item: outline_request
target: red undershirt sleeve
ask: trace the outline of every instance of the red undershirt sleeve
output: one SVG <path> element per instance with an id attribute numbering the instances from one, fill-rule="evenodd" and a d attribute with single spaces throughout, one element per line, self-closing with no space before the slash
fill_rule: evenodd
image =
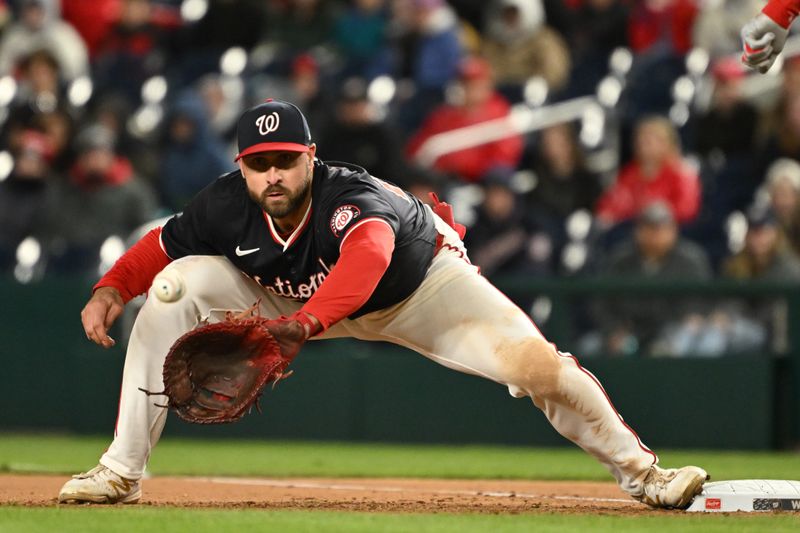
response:
<path id="1" fill-rule="evenodd" d="M 781 26 L 787 29 L 800 12 L 800 0 L 772 0 L 763 8 L 762 12 Z"/>
<path id="2" fill-rule="evenodd" d="M 301 311 L 314 316 L 325 329 L 353 313 L 367 302 L 389 266 L 395 243 L 395 237 L 392 228 L 381 219 L 375 218 L 364 221 L 350 230 L 343 239 L 338 262 L 316 292 L 303 307 Z"/>
<path id="3" fill-rule="evenodd" d="M 161 227 L 150 231 L 125 253 L 118 260 L 93 288 L 95 290 L 101 287 L 112 287 L 117 289 L 125 303 L 148 290 L 155 276 L 172 261 L 163 250 L 160 241 Z"/>

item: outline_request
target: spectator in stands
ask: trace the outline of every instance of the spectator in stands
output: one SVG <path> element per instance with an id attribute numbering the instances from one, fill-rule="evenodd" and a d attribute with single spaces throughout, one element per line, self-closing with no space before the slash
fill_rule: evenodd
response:
<path id="1" fill-rule="evenodd" d="M 64 89 L 58 63 L 54 56 L 48 50 L 42 49 L 33 52 L 21 61 L 18 86 L 14 99 L 9 107 L 9 116 L 4 126 L 4 134 L 10 147 L 15 148 L 16 137 L 19 133 L 34 126 L 38 115 L 51 112 L 64 107 Z"/>
<path id="2" fill-rule="evenodd" d="M 780 158 L 800 159 L 800 91 L 796 92 L 792 91 L 784 95 L 784 100 L 778 104 L 776 111 L 781 113 L 775 123 L 775 127 L 769 130 L 770 134 L 760 154 L 759 175 L 763 175 L 768 165 L 773 161 Z M 798 68 L 800 66 L 800 61 L 798 61 Z M 797 69 L 800 75 L 800 68 Z"/>
<path id="3" fill-rule="evenodd" d="M 692 46 L 691 33 L 694 17 L 697 11 L 697 4 L 695 0 L 643 0 L 629 3 L 632 5 L 628 28 L 629 41 L 635 56 L 633 66 L 629 74 L 626 95 L 627 113 L 634 117 L 655 113 L 666 113 L 673 104 L 671 89 L 675 80 L 685 72 L 684 56 Z"/>
<path id="4" fill-rule="evenodd" d="M 76 161 L 65 180 L 49 191 L 45 209 L 48 250 L 53 255 L 54 269 L 65 271 L 85 271 L 96 266 L 98 248 L 108 236 L 117 235 L 123 238 L 136 227 L 156 217 L 155 198 L 151 189 L 135 175 L 129 160 L 115 153 L 113 135 L 100 125 L 91 125 L 79 133 L 75 141 Z"/>
<path id="5" fill-rule="evenodd" d="M 394 182 L 402 175 L 402 152 L 397 134 L 377 113 L 375 108 L 368 98 L 366 81 L 362 78 L 350 78 L 343 83 L 334 112 L 334 119 L 322 130 L 318 130 L 321 157 L 326 160 L 349 161 L 360 165 L 369 170 L 371 174 L 377 177 Z"/>
<path id="6" fill-rule="evenodd" d="M 703 157 L 714 156 L 736 157 L 752 153 L 755 143 L 755 135 L 758 116 L 755 107 L 745 99 L 741 89 L 741 82 L 746 74 L 739 60 L 729 57 L 717 60 L 711 68 L 714 84 L 713 99 L 709 110 L 698 118 L 695 148 Z"/>
<path id="7" fill-rule="evenodd" d="M 631 46 L 634 52 L 638 54 L 656 51 L 660 49 L 681 55 L 685 54 L 692 46 L 691 34 L 698 8 L 696 0 L 644 0 L 634 3 L 629 20 L 628 30 Z"/>
<path id="8" fill-rule="evenodd" d="M 413 62 L 413 79 L 419 91 L 434 90 L 440 91 L 444 89 L 447 83 L 456 77 L 461 59 L 461 46 L 459 41 L 457 19 L 454 13 L 444 0 L 412 0 L 415 10 L 415 25 L 417 50 Z"/>
<path id="9" fill-rule="evenodd" d="M 186 204 L 194 195 L 221 175 L 234 170 L 235 166 L 218 137 L 210 130 L 206 112 L 202 101 L 197 94 L 191 91 L 186 91 L 177 98 L 165 123 L 163 148 L 159 173 L 160 187 L 165 206 L 175 212 L 182 210 Z"/>
<path id="10" fill-rule="evenodd" d="M 30 102 L 47 99 L 50 107 L 57 106 L 62 95 L 63 78 L 59 64 L 54 55 L 48 49 L 40 49 L 32 52 L 21 60 L 19 66 L 20 94 L 25 95 Z"/>
<path id="11" fill-rule="evenodd" d="M 700 157 L 703 187 L 702 210 L 691 228 L 691 236 L 703 242 L 716 265 L 728 254 L 728 238 L 724 230 L 725 222 L 731 212 L 743 209 L 750 203 L 763 175 L 756 166 L 756 157 L 758 112 L 742 93 L 741 86 L 745 74 L 739 59 L 726 57 L 713 62 L 711 69 L 714 89 L 709 109 L 699 113 L 688 129 L 694 132 L 693 148 Z"/>
<path id="12" fill-rule="evenodd" d="M 510 110 L 508 102 L 495 90 L 491 67 L 486 61 L 478 58 L 469 58 L 462 63 L 460 70 L 459 84 L 462 93 L 458 102 L 444 105 L 438 108 L 430 115 L 421 128 L 409 141 L 408 152 L 412 158 L 424 153 L 426 142 L 435 135 L 464 127 L 478 124 L 507 116 Z M 517 168 L 522 154 L 523 143 L 520 135 L 510 132 L 507 138 L 491 142 L 485 142 L 472 147 L 454 151 L 438 157 L 432 165 L 438 171 L 450 175 L 457 180 L 472 182 L 480 181 L 489 169 L 499 166 Z M 475 141 L 480 142 L 480 135 Z"/>
<path id="13" fill-rule="evenodd" d="M 513 274 L 546 275 L 551 273 L 552 245 L 549 237 L 546 233 L 538 231 L 530 218 L 522 200 L 512 187 L 513 168 L 495 167 L 488 172 L 483 182 L 484 197 L 478 211 L 475 223 L 467 232 L 466 243 L 470 251 L 470 260 L 480 267 L 483 274 L 490 277 Z"/>
<path id="14" fill-rule="evenodd" d="M 714 59 L 727 55 L 739 55 L 741 44 L 740 32 L 742 27 L 747 22 L 763 7 L 764 2 L 760 0 L 718 0 L 701 3 L 702 7 L 698 13 L 692 28 L 692 41 L 695 46 L 705 49 Z"/>
<path id="15" fill-rule="evenodd" d="M 13 169 L 9 175 L 0 181 L 0 253 L 0 269 L 5 269 L 13 260 L 13 255 L 17 245 L 28 236 L 40 234 L 42 217 L 47 190 L 56 177 L 48 162 L 52 150 L 45 135 L 34 130 L 25 130 L 20 134 L 17 146 L 13 151 L 14 163 Z"/>
<path id="16" fill-rule="evenodd" d="M 629 12 L 627 3 L 622 0 L 587 0 L 582 3 L 573 16 L 573 21 L 570 39 L 574 65 L 570 87 L 572 93 L 579 95 L 594 93 L 598 82 L 608 73 L 608 61 L 611 54 L 616 48 L 628 46 L 627 29 Z"/>
<path id="17" fill-rule="evenodd" d="M 722 268 L 722 274 L 726 277 L 742 281 L 753 280 L 780 282 L 800 281 L 800 261 L 781 238 L 779 224 L 774 212 L 768 207 L 756 205 L 747 211 L 748 226 L 744 250 L 727 259 Z M 776 312 L 777 301 L 775 297 L 766 298 L 762 297 L 727 301 L 720 306 L 711 317 L 721 336 L 717 352 L 756 352 L 768 347 L 777 350 L 786 342 L 778 331 L 786 328 L 777 328 L 780 314 Z"/>
<path id="18" fill-rule="evenodd" d="M 776 161 L 770 166 L 767 172 L 765 185 L 769 198 L 769 202 L 778 222 L 783 238 L 795 254 L 800 254 L 800 164 L 795 160 L 783 158 Z"/>
<path id="19" fill-rule="evenodd" d="M 98 47 L 95 63 L 95 80 L 98 90 L 102 92 L 110 92 L 122 95 L 133 104 L 140 102 L 140 88 L 144 81 L 161 72 L 166 62 L 163 31 L 152 22 L 152 0 L 123 0 L 119 18 Z"/>
<path id="20" fill-rule="evenodd" d="M 754 206 L 747 213 L 748 228 L 745 240 L 744 250 L 729 258 L 723 265 L 722 272 L 724 276 L 735 279 L 744 280 L 753 280 L 758 279 L 780 281 L 800 280 L 800 260 L 780 237 L 780 228 L 778 220 L 770 207 Z"/>
<path id="21" fill-rule="evenodd" d="M 586 169 L 583 151 L 578 141 L 573 123 L 563 123 L 544 129 L 540 134 L 535 159 L 532 164 L 536 179 L 534 188 L 528 195 L 528 208 L 542 228 L 546 230 L 553 240 L 555 253 L 560 257 L 561 250 L 568 240 L 565 222 L 570 215 L 579 210 L 586 210 L 590 213 L 601 193 L 600 177 Z"/>
<path id="22" fill-rule="evenodd" d="M 80 34 L 88 49 L 89 55 L 92 60 L 96 57 L 99 48 L 112 28 L 119 16 L 120 0 L 92 0 L 88 2 L 84 0 L 60 0 L 63 19 L 71 24 Z"/>
<path id="23" fill-rule="evenodd" d="M 522 97 L 522 87 L 529 78 L 536 76 L 543 78 L 552 92 L 557 92 L 565 86 L 570 72 L 570 56 L 564 38 L 544 24 L 544 10 L 540 0 L 494 0 L 488 12 L 483 52 L 485 57 L 494 69 L 496 81 L 502 92 Z"/>
<path id="24" fill-rule="evenodd" d="M 47 140 L 48 151 L 47 155 L 48 163 L 59 173 L 66 170 L 69 166 L 73 157 L 71 144 L 74 131 L 74 122 L 72 116 L 64 109 L 58 108 L 51 111 L 40 113 L 35 116 L 32 122 L 33 128 L 37 131 L 41 131 Z"/>
<path id="25" fill-rule="evenodd" d="M 9 25 L 0 41 L 0 75 L 12 74 L 22 61 L 36 51 L 45 50 L 54 58 L 60 71 L 66 80 L 72 80 L 88 72 L 88 54 L 86 46 L 81 37 L 71 25 L 48 14 L 44 0 L 23 0 L 20 4 L 19 21 Z"/>
<path id="26" fill-rule="evenodd" d="M 763 110 L 759 126 L 758 139 L 763 145 L 774 144 L 776 135 L 786 117 L 789 102 L 797 97 L 800 97 L 800 56 L 787 56 L 783 65 L 780 89 L 779 93 L 772 104 Z"/>
<path id="27" fill-rule="evenodd" d="M 645 206 L 637 218 L 633 238 L 621 243 L 611 251 L 600 270 L 601 275 L 609 278 L 631 280 L 701 280 L 710 279 L 712 274 L 708 258 L 703 250 L 696 244 L 681 237 L 671 206 L 663 201 L 656 201 Z M 698 310 L 698 302 L 673 297 L 660 297 L 632 296 L 604 301 L 598 309 L 597 318 L 604 335 L 606 352 L 612 355 L 631 355 L 635 353 L 652 354 L 661 331 L 665 325 Z"/>
<path id="28" fill-rule="evenodd" d="M 209 74 L 197 81 L 198 93 L 202 100 L 207 115 L 210 130 L 223 141 L 234 139 L 236 122 L 243 109 L 244 91 L 235 89 L 235 87 L 226 86 L 225 76 L 218 74 Z"/>
<path id="29" fill-rule="evenodd" d="M 714 89 L 710 109 L 698 115 L 695 125 L 695 150 L 702 157 L 704 191 L 702 220 L 721 228 L 723 219 L 736 209 L 743 209 L 752 201 L 753 195 L 761 180 L 763 173 L 759 171 L 756 165 L 758 111 L 742 94 L 741 86 L 745 73 L 738 59 L 727 57 L 716 61 L 711 68 L 714 84 Z"/>
<path id="30" fill-rule="evenodd" d="M 146 138 L 137 134 L 128 127 L 134 108 L 132 103 L 125 97 L 117 93 L 104 92 L 92 101 L 89 111 L 84 119 L 84 123 L 94 123 L 104 126 L 112 135 L 116 152 L 122 154 L 131 161 L 137 174 L 149 180 L 154 180 L 158 174 L 158 168 L 160 163 L 158 150 L 154 145 L 155 138 Z M 154 137 L 158 135 L 159 129 L 153 132 Z"/>
<path id="31" fill-rule="evenodd" d="M 291 95 L 288 100 L 294 102 L 302 111 L 307 118 L 309 124 L 313 124 L 316 133 L 325 130 L 332 119 L 331 112 L 335 104 L 336 95 L 334 91 L 324 90 L 319 64 L 311 54 L 305 53 L 297 56 L 292 63 L 290 77 Z"/>
<path id="32" fill-rule="evenodd" d="M 414 65 L 417 35 L 415 27 L 416 9 L 413 0 L 388 0 L 389 10 L 389 18 L 386 33 L 388 42 L 394 62 L 394 68 L 393 77 L 400 81 L 400 88 L 401 92 L 400 97 L 409 97 L 413 91 L 413 85 Z"/>
<path id="33" fill-rule="evenodd" d="M 359 76 L 370 80 L 380 75 L 389 73 L 391 69 L 389 53 L 386 34 L 388 22 L 387 12 L 383 0 L 353 0 L 350 5 L 335 20 L 333 36 L 334 42 L 342 55 L 345 63 L 342 73 L 343 77 Z"/>
<path id="34" fill-rule="evenodd" d="M 546 212 L 557 219 L 564 219 L 577 210 L 582 209 L 591 210 L 600 196 L 601 190 L 599 177 L 586 168 L 583 150 L 578 141 L 573 123 L 562 123 L 544 129 L 539 136 L 537 155 L 532 167 L 536 175 L 536 185 L 530 196 L 532 209 Z"/>
<path id="35" fill-rule="evenodd" d="M 444 0 L 400 0 L 399 5 L 393 6 L 395 17 L 408 17 L 409 20 L 395 20 L 396 26 L 403 26 L 395 37 L 395 47 L 400 56 L 400 79 L 410 82 L 402 85 L 410 86 L 410 95 L 401 94 L 401 107 L 398 119 L 399 124 L 404 132 L 415 131 L 431 111 L 443 101 L 446 87 L 457 75 L 463 52 L 459 36 L 458 20 L 454 12 Z"/>
<path id="36" fill-rule="evenodd" d="M 785 157 L 797 159 L 800 154 L 800 56 L 787 56 L 781 72 L 782 76 L 779 94 L 772 105 L 762 112 L 758 135 L 760 149 L 757 155 L 757 167 L 754 174 L 760 177 L 764 176 L 768 167 L 774 160 Z"/>
<path id="37" fill-rule="evenodd" d="M 614 184 L 604 192 L 597 204 L 596 213 L 599 221 L 606 226 L 630 220 L 645 206 L 657 200 L 663 200 L 669 204 L 678 223 L 683 224 L 694 219 L 698 213 L 701 192 L 699 179 L 695 171 L 682 160 L 677 132 L 668 119 L 660 117 L 648 117 L 638 122 L 634 136 L 634 159 L 622 168 Z"/>

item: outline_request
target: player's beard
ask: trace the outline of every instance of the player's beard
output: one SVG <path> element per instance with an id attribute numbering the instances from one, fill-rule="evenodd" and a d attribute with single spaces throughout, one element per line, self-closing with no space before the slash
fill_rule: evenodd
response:
<path id="1" fill-rule="evenodd" d="M 300 187 L 293 194 L 290 190 L 278 185 L 266 188 L 259 196 L 252 191 L 248 190 L 252 199 L 261 206 L 264 211 L 274 219 L 281 219 L 295 212 L 302 204 L 310 190 L 311 181 L 310 176 L 312 170 L 308 170 Z M 277 205 L 268 203 L 268 195 L 277 192 L 282 193 L 285 197 L 285 201 Z"/>

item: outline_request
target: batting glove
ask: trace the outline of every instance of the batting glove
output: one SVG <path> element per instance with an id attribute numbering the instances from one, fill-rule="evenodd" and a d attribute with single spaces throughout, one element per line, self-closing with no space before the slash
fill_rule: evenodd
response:
<path id="1" fill-rule="evenodd" d="M 758 70 L 761 74 L 765 73 L 770 69 L 778 55 L 783 49 L 788 33 L 788 29 L 782 26 L 764 13 L 759 13 L 742 28 L 741 33 L 743 48 L 742 62 L 749 67 Z"/>

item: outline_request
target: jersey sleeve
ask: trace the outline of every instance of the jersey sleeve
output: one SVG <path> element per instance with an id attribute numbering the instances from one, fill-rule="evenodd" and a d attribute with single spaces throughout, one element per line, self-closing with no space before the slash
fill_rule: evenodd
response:
<path id="1" fill-rule="evenodd" d="M 112 267 L 92 289 L 96 290 L 102 287 L 114 287 L 120 294 L 124 303 L 141 294 L 145 293 L 150 286 L 156 274 L 169 264 L 170 260 L 162 249 L 159 241 L 162 228 L 155 228 L 142 237 L 136 244 L 118 259 Z"/>
<path id="2" fill-rule="evenodd" d="M 788 28 L 800 12 L 800 0 L 772 0 L 763 8 L 762 12 L 784 28 Z"/>
<path id="3" fill-rule="evenodd" d="M 196 195 L 185 208 L 183 212 L 173 217 L 164 225 L 161 235 L 161 241 L 164 250 L 170 259 L 174 260 L 189 255 L 216 255 L 220 253 L 213 244 L 213 226 L 210 222 L 209 209 L 209 190 L 205 189 Z"/>
<path id="4" fill-rule="evenodd" d="M 317 319 L 324 330 L 353 313 L 363 305 L 370 297 L 388 268 L 394 248 L 394 234 L 387 224 L 381 223 L 382 219 L 364 219 L 368 223 L 359 223 L 354 225 L 342 243 L 341 254 L 339 260 L 319 289 L 304 306 L 301 311 L 308 313 Z"/>
<path id="5" fill-rule="evenodd" d="M 323 208 L 327 223 L 327 230 L 339 244 L 340 248 L 346 237 L 353 229 L 367 221 L 376 219 L 386 224 L 396 236 L 400 231 L 400 218 L 392 203 L 399 201 L 411 202 L 402 189 L 377 178 L 371 177 L 365 182 L 361 182 L 356 186 L 345 185 L 339 193 L 329 200 Z M 388 195 L 395 195 L 395 199 Z"/>

